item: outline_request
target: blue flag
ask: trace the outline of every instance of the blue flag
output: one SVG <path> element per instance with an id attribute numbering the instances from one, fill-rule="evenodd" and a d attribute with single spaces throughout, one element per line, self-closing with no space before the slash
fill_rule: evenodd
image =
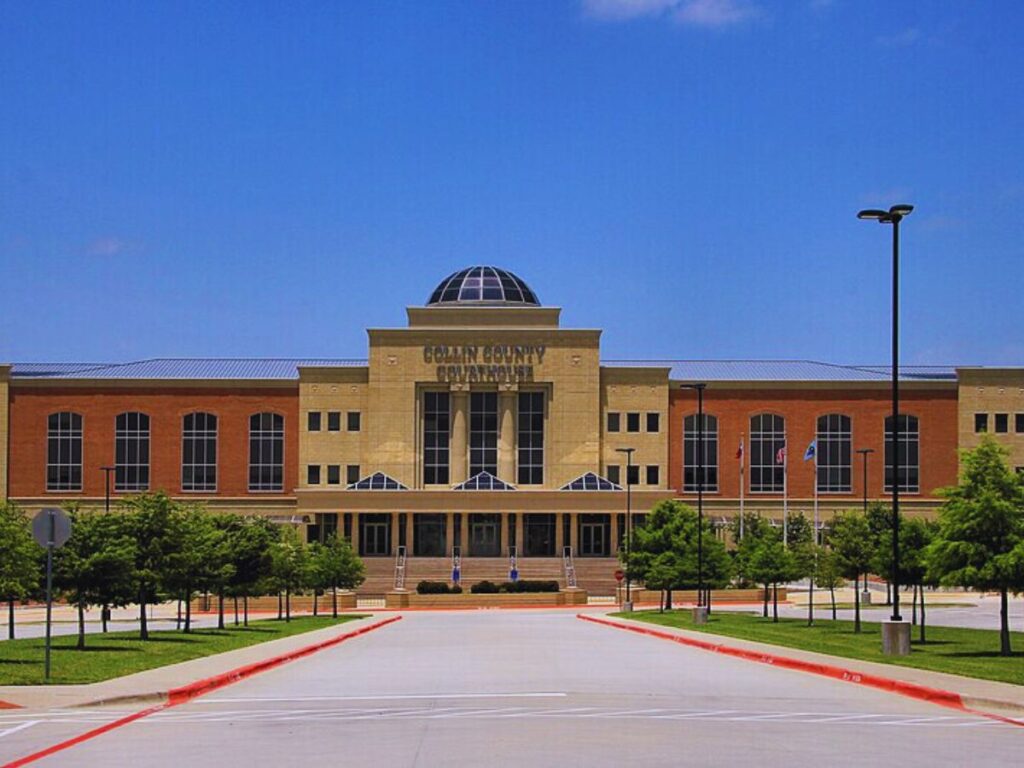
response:
<path id="1" fill-rule="evenodd" d="M 805 452 L 803 459 L 807 461 L 815 458 L 816 452 L 816 440 L 812 440 L 808 446 Z"/>

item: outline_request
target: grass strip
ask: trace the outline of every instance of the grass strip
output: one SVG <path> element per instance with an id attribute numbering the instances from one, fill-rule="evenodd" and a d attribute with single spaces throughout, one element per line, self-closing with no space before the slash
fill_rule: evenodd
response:
<path id="1" fill-rule="evenodd" d="M 271 619 L 251 621 L 248 627 L 230 625 L 222 630 L 211 628 L 194 629 L 189 635 L 179 631 L 151 631 L 149 641 L 139 641 L 138 631 L 114 632 L 104 634 L 92 633 L 87 635 L 85 650 L 76 650 L 77 635 L 56 636 L 51 641 L 51 684 L 82 684 L 98 682 L 134 673 L 263 643 L 341 624 L 362 617 L 354 615 L 345 615 L 334 619 L 330 617 L 297 617 L 288 622 Z M 0 642 L 0 685 L 38 685 L 44 683 L 44 662 L 45 642 L 43 637 Z"/>
<path id="2" fill-rule="evenodd" d="M 1024 685 L 1024 632 L 1011 632 L 1011 642 L 1015 650 L 1011 657 L 1000 656 L 998 631 L 952 627 L 928 626 L 924 645 L 917 640 L 918 627 L 913 627 L 911 655 L 903 657 L 884 656 L 881 650 L 881 624 L 862 621 L 862 633 L 854 634 L 852 621 L 835 621 L 816 618 L 814 626 L 808 627 L 805 619 L 781 619 L 776 623 L 756 615 L 720 611 L 712 614 L 706 625 L 694 625 L 691 611 L 674 610 L 669 612 L 645 611 L 611 614 L 616 617 L 633 619 L 663 626 L 759 642 L 848 658 Z"/>

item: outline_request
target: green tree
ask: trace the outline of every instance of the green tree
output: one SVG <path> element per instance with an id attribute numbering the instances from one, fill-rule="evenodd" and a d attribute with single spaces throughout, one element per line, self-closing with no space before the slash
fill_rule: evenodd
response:
<path id="1" fill-rule="evenodd" d="M 928 573 L 927 549 L 935 537 L 937 526 L 934 522 L 919 518 L 908 518 L 901 521 L 899 536 L 900 558 L 900 583 L 912 586 L 914 593 L 912 608 L 912 623 L 917 624 L 919 628 L 919 639 L 921 643 L 926 642 L 926 632 L 925 595 L 924 590 L 925 586 L 933 586 L 938 582 Z"/>
<path id="2" fill-rule="evenodd" d="M 875 553 L 870 565 L 864 572 L 864 588 L 867 589 L 867 573 L 871 571 L 885 579 L 886 585 L 886 606 L 892 603 L 891 563 L 892 541 L 892 526 L 893 520 L 891 507 L 881 502 L 871 502 L 865 515 Z"/>
<path id="3" fill-rule="evenodd" d="M 366 580 L 366 568 L 347 539 L 332 534 L 327 540 L 321 550 L 320 568 L 325 584 L 332 589 L 332 616 L 337 618 L 337 591 L 340 589 L 353 590 Z"/>
<path id="4" fill-rule="evenodd" d="M 740 539 L 738 518 L 734 519 L 731 524 L 732 537 L 737 543 L 734 556 L 734 566 L 739 585 L 743 587 L 757 586 L 759 582 L 751 575 L 749 560 L 756 547 L 757 543 L 762 540 L 766 530 L 771 528 L 771 521 L 755 512 L 746 514 L 744 522 L 744 536 Z M 767 615 L 767 595 L 765 601 L 765 615 Z"/>
<path id="5" fill-rule="evenodd" d="M 26 597 L 39 586 L 39 557 L 42 550 L 35 542 L 32 536 L 30 522 L 19 507 L 11 502 L 0 502 L 0 597 L 8 603 L 8 638 L 15 639 L 15 601 Z"/>
<path id="6" fill-rule="evenodd" d="M 85 611 L 91 606 L 126 605 L 133 598 L 134 586 L 132 574 L 136 556 L 136 544 L 120 516 L 97 513 L 83 513 L 75 507 L 70 510 L 72 533 L 65 545 L 53 551 L 53 575 L 55 588 L 72 605 L 76 606 L 78 619 L 78 649 L 85 649 Z"/>
<path id="7" fill-rule="evenodd" d="M 844 577 L 854 580 L 855 616 L 854 633 L 861 633 L 860 592 L 859 578 L 869 570 L 877 555 L 877 549 L 868 518 L 855 510 L 835 515 L 829 537 L 829 543 L 835 556 L 838 570 Z"/>
<path id="8" fill-rule="evenodd" d="M 265 518 L 257 516 L 241 518 L 241 525 L 232 531 L 228 541 L 230 561 L 233 567 L 233 572 L 230 587 L 233 593 L 242 596 L 243 604 L 244 625 L 248 627 L 248 601 L 271 576 L 272 546 L 279 538 L 279 528 Z"/>
<path id="9" fill-rule="evenodd" d="M 148 640 L 149 636 L 146 612 L 147 605 L 157 600 L 170 562 L 174 559 L 181 545 L 180 528 L 176 519 L 180 512 L 180 506 L 163 492 L 141 494 L 128 498 L 123 503 L 127 511 L 129 525 L 136 543 L 135 564 L 132 570 L 140 614 L 140 639 Z"/>
<path id="10" fill-rule="evenodd" d="M 817 584 L 820 588 L 829 590 L 831 602 L 831 611 L 833 621 L 837 619 L 837 612 L 835 594 L 835 589 L 843 585 L 845 581 L 839 569 L 838 558 L 832 550 L 823 546 L 819 548 L 815 577 Z"/>
<path id="11" fill-rule="evenodd" d="M 281 531 L 279 540 L 271 546 L 271 574 L 279 592 L 284 590 L 285 598 L 285 620 L 290 623 L 290 597 L 293 592 L 300 589 L 307 580 L 307 570 L 309 565 L 307 548 L 294 528 L 286 527 Z"/>
<path id="12" fill-rule="evenodd" d="M 798 570 L 797 560 L 791 548 L 787 547 L 783 540 L 782 529 L 768 527 L 760 534 L 759 538 L 750 540 L 747 567 L 753 580 L 765 586 L 765 615 L 767 611 L 767 596 L 769 588 L 773 590 L 773 622 L 778 622 L 778 585 L 797 578 Z"/>
<path id="13" fill-rule="evenodd" d="M 1007 466 L 1007 451 L 990 438 L 985 438 L 977 448 L 961 454 L 962 468 L 959 485 L 941 490 L 945 500 L 939 512 L 937 536 L 928 548 L 927 559 L 930 574 L 945 584 L 999 591 L 1001 600 L 1000 621 L 1000 654 L 1006 656 L 1011 655 L 1008 609 L 1008 593 L 1018 594 L 1024 587 L 1024 485 L 1021 478 Z"/>

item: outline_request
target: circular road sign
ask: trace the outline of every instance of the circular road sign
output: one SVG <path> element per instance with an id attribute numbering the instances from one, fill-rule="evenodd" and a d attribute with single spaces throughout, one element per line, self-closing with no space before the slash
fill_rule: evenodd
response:
<path id="1" fill-rule="evenodd" d="M 63 546 L 71 535 L 71 520 L 63 510 L 56 508 L 44 508 L 37 513 L 33 520 L 32 528 L 35 541 L 44 547 L 51 545 L 56 548 Z"/>
<path id="2" fill-rule="evenodd" d="M 623 581 L 625 576 L 624 571 L 620 570 L 615 570 L 614 575 L 615 579 L 619 582 Z"/>

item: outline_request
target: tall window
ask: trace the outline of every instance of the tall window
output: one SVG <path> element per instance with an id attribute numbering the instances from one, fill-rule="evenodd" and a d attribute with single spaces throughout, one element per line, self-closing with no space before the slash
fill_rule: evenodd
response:
<path id="1" fill-rule="evenodd" d="M 126 412 L 118 415 L 115 420 L 115 491 L 143 491 L 149 489 L 150 419 L 148 415 L 137 412 Z"/>
<path id="2" fill-rule="evenodd" d="M 215 491 L 217 487 L 216 471 L 217 467 L 217 416 L 208 413 L 199 412 L 187 414 L 183 420 L 182 485 L 183 491 Z"/>
<path id="3" fill-rule="evenodd" d="M 544 405 L 545 397 L 543 392 L 521 392 L 518 397 L 518 483 L 522 485 L 543 484 L 544 466 Z"/>
<path id="4" fill-rule="evenodd" d="M 851 470 L 852 458 L 851 435 L 851 417 L 839 414 L 828 414 L 817 418 L 816 450 L 818 491 L 825 493 L 845 493 L 851 491 Z"/>
<path id="5" fill-rule="evenodd" d="M 249 459 L 249 491 L 278 491 L 283 490 L 284 417 L 278 414 L 266 412 L 250 416 Z"/>
<path id="6" fill-rule="evenodd" d="M 471 392 L 470 397 L 470 477 L 484 471 L 497 476 L 498 404 L 498 396 L 496 392 Z"/>
<path id="7" fill-rule="evenodd" d="M 62 490 L 78 491 L 82 489 L 82 415 L 70 412 L 61 412 L 48 415 L 47 467 L 47 490 L 53 491 Z"/>
<path id="8" fill-rule="evenodd" d="M 450 438 L 450 397 L 448 392 L 425 392 L 424 397 L 424 484 L 449 484 Z"/>
<path id="9" fill-rule="evenodd" d="M 700 462 L 699 457 L 698 414 L 692 414 L 684 418 L 684 492 L 697 492 Z M 717 417 L 704 413 L 704 466 L 703 491 L 718 492 L 718 426 Z"/>
<path id="10" fill-rule="evenodd" d="M 900 414 L 900 442 L 898 456 L 900 471 L 900 491 L 919 492 L 919 424 L 918 417 Z M 892 492 L 894 463 L 892 431 L 893 427 L 892 416 L 885 417 L 885 467 L 884 488 L 885 492 Z"/>
<path id="11" fill-rule="evenodd" d="M 784 491 L 784 463 L 777 461 L 780 451 L 786 446 L 785 419 L 781 416 L 770 414 L 757 414 L 750 419 L 750 492 L 768 492 L 777 493 Z"/>

